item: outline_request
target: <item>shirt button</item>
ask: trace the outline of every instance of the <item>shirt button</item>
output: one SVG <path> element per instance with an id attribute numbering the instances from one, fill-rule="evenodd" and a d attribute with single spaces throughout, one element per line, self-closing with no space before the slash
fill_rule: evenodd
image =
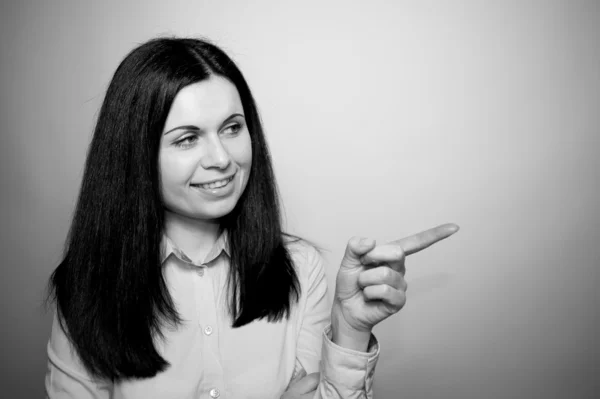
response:
<path id="1" fill-rule="evenodd" d="M 211 326 L 206 326 L 204 330 L 204 332 L 207 336 L 212 334 L 213 330 Z M 217 391 L 218 393 L 218 390 Z"/>
<path id="2" fill-rule="evenodd" d="M 211 389 L 209 393 L 212 398 L 218 398 L 220 395 L 220 393 L 218 389 L 214 388 L 212 389 Z"/>

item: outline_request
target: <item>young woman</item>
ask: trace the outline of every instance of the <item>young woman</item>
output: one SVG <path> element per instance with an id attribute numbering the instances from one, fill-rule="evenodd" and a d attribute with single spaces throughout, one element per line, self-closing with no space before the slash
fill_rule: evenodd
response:
<path id="1" fill-rule="evenodd" d="M 327 289 L 322 259 L 312 245 L 282 232 L 275 179 L 258 112 L 249 88 L 238 68 L 222 50 L 202 40 L 163 38 L 148 42 L 133 50 L 118 67 L 106 93 L 87 158 L 83 181 L 64 257 L 49 281 L 57 310 L 48 347 L 49 365 L 45 386 L 49 398 L 139 399 L 156 398 L 349 398 L 372 397 L 373 373 L 380 349 L 371 331 L 375 324 L 401 309 L 405 302 L 404 257 L 454 233 L 458 227 L 449 224 L 388 245 L 376 246 L 374 240 L 351 238 L 339 270 L 333 307 L 327 301 Z"/>

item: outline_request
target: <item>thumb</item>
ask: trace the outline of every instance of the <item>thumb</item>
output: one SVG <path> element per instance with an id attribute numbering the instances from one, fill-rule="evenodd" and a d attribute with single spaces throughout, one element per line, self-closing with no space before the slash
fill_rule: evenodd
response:
<path id="1" fill-rule="evenodd" d="M 368 238 L 352 237 L 348 242 L 341 264 L 341 268 L 354 268 L 358 267 L 362 265 L 360 258 L 375 247 L 376 243 L 375 240 Z"/>

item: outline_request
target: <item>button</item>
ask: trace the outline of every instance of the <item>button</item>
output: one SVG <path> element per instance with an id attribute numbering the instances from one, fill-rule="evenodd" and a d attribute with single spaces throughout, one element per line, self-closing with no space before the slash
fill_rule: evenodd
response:
<path id="1" fill-rule="evenodd" d="M 197 273 L 199 276 L 203 276 L 204 274 L 204 269 L 202 268 L 198 268 Z"/>
<path id="2" fill-rule="evenodd" d="M 204 332 L 207 336 L 212 334 L 213 330 L 211 326 L 210 325 L 205 327 Z"/>
<path id="3" fill-rule="evenodd" d="M 218 398 L 220 395 L 220 393 L 218 389 L 214 388 L 212 389 L 211 389 L 209 393 L 212 398 Z"/>

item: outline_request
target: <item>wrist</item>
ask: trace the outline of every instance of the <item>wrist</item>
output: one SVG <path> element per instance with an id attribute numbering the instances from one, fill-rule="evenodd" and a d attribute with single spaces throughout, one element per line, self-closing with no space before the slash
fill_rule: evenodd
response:
<path id="1" fill-rule="evenodd" d="M 358 329 L 351 326 L 349 324 L 345 319 L 339 307 L 334 304 L 331 315 L 332 335 L 332 342 L 341 347 L 362 352 L 367 352 L 371 334 L 371 328 L 362 329 Z"/>

